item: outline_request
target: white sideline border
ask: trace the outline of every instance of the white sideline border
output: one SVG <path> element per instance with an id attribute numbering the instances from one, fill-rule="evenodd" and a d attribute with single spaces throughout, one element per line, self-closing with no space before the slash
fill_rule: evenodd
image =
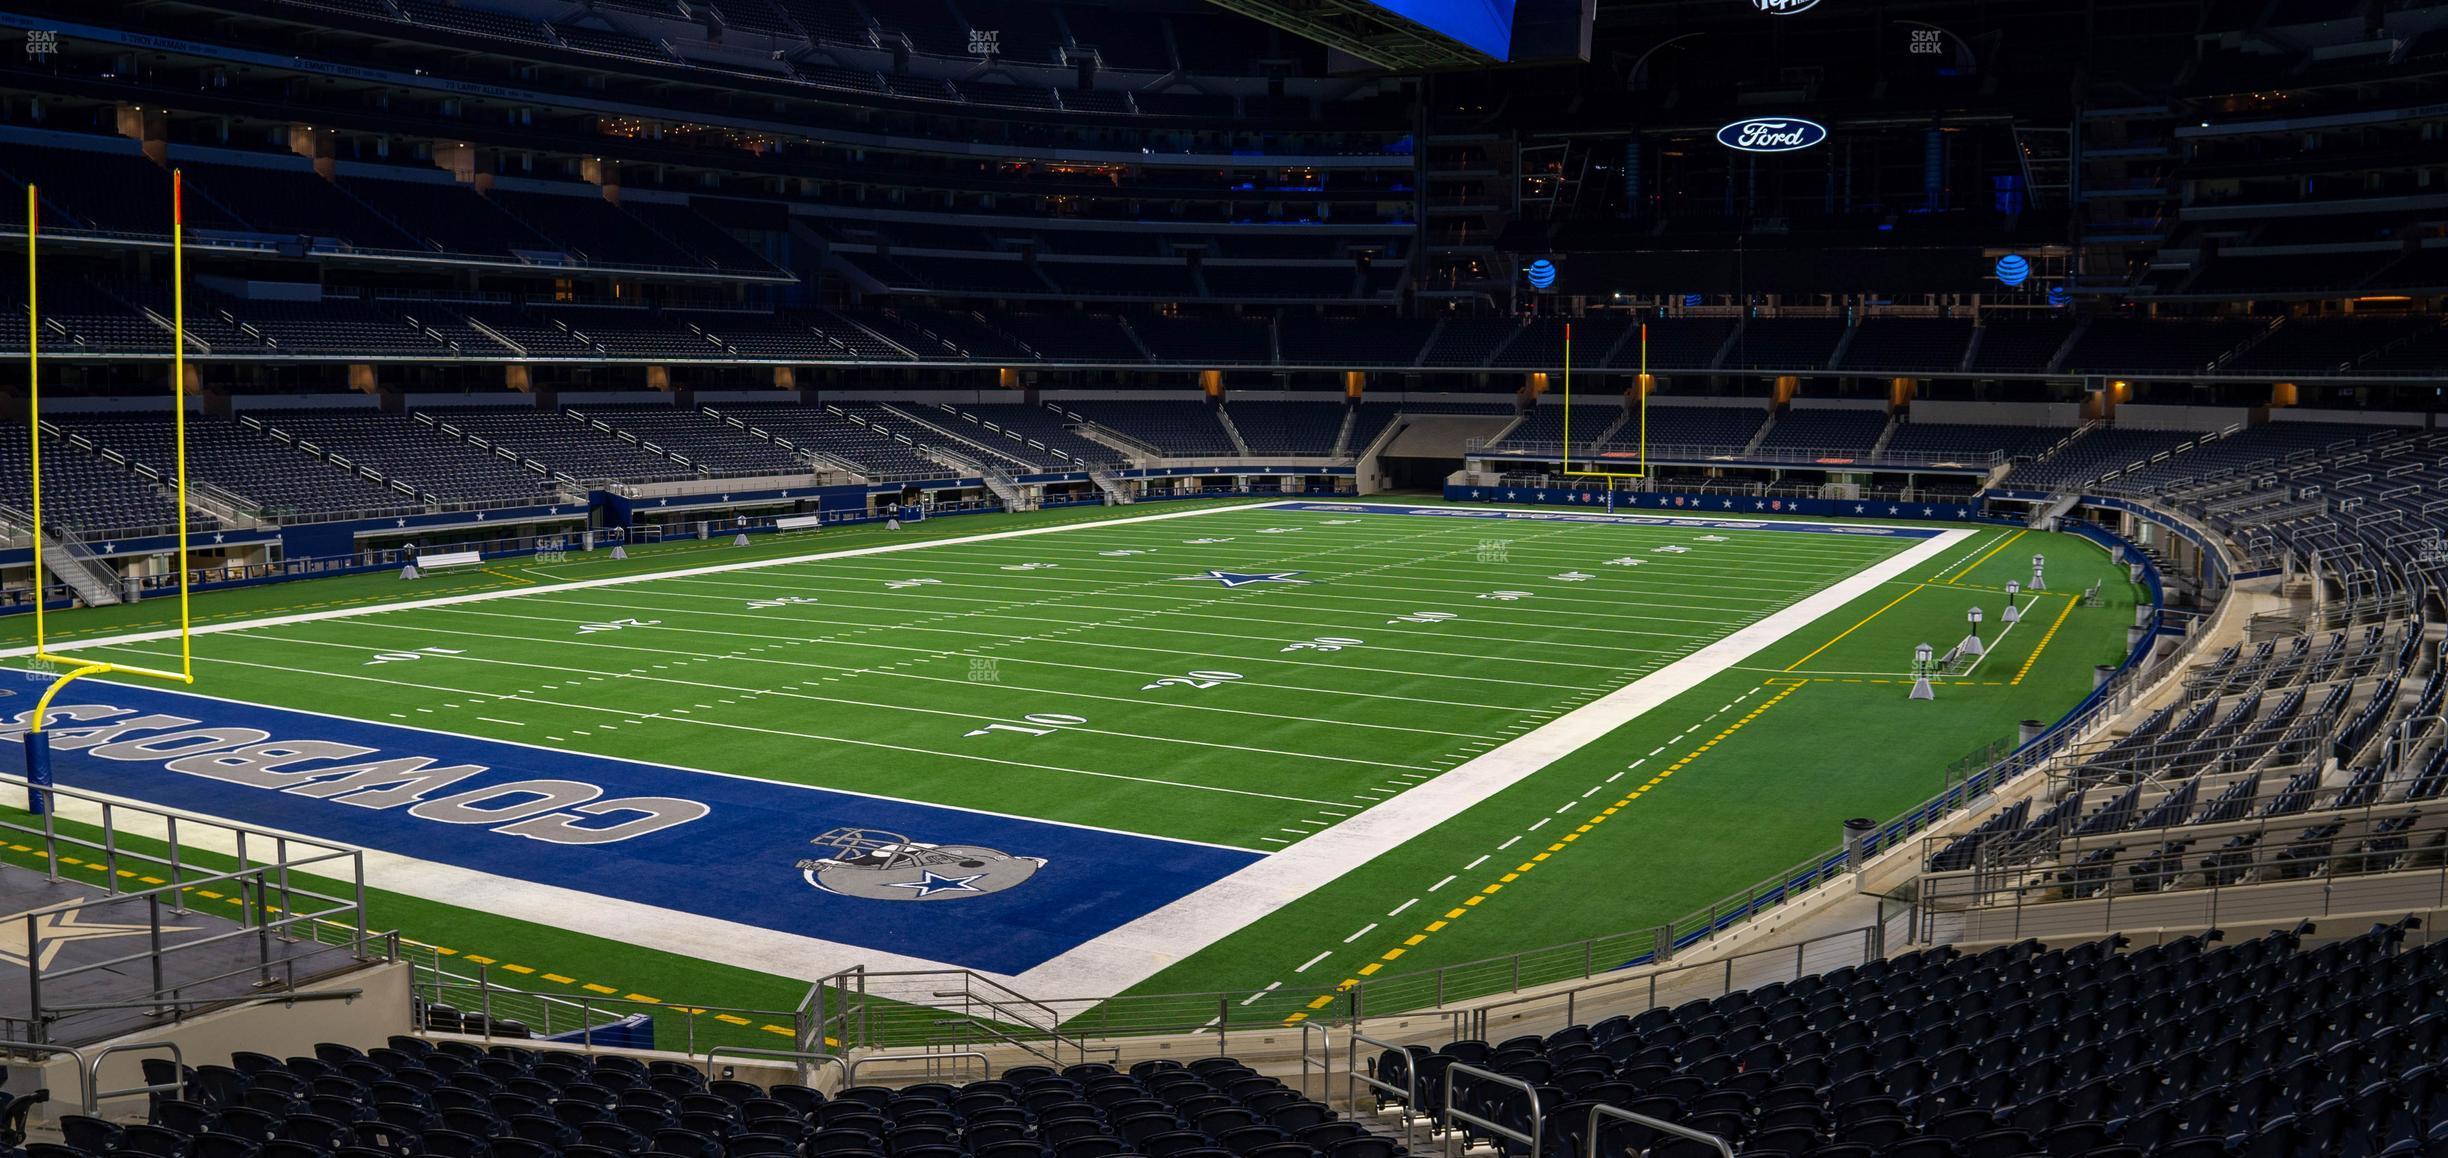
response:
<path id="1" fill-rule="evenodd" d="M 1609 694 L 1230 875 L 1019 974 L 980 974 L 1042 998 L 1100 998 L 1118 993 L 1490 797 L 1978 532 L 1948 529 Z M 958 965 L 690 914 L 617 897 L 514 879 L 370 848 L 363 853 L 372 887 L 624 943 L 806 981 L 861 964 L 878 971 L 963 969 Z M 193 629 L 202 635 L 845 558 L 1238 512 L 1313 505 L 1322 500 L 1296 498 L 917 541 L 235 621 Z M 54 653 L 178 638 L 174 629 L 87 639 L 53 649 Z M 1588 525 L 1700 525 L 1726 521 L 1714 516 L 1648 516 L 1637 522 L 1593 522 Z M 1342 503 L 1394 513 L 1428 504 Z M 0 648 L 0 659 L 30 657 L 33 647 Z M 1548 514 L 1540 508 L 1490 506 L 1485 509 Z M 1766 520 L 1764 530 L 1815 520 Z M 301 833 L 284 833 L 320 845 L 331 841 Z M 141 800 L 108 797 L 131 805 L 154 807 Z M 244 821 L 254 831 L 284 831 Z"/>
<path id="2" fill-rule="evenodd" d="M 1535 774 L 1550 765 L 1918 566 L 1978 532 L 1962 529 L 1944 531 L 1573 711 L 1159 909 L 1100 935 L 1006 982 L 1041 1000 L 1115 994 L 1339 878 Z"/>

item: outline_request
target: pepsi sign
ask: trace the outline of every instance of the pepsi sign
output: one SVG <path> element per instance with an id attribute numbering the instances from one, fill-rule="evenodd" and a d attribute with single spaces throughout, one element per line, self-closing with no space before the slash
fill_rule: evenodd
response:
<path id="1" fill-rule="evenodd" d="M 1828 137 L 1828 130 L 1814 121 L 1789 117 L 1763 118 L 1746 119 L 1723 126 L 1716 133 L 1716 139 L 1727 148 L 1738 151 L 1758 153 L 1773 153 L 1799 151 L 1820 144 Z"/>

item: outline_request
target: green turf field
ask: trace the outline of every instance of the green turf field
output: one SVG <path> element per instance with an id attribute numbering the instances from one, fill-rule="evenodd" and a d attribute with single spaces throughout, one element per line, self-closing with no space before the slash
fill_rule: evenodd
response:
<path id="1" fill-rule="evenodd" d="M 1235 1020 L 1297 1017 L 1351 986 L 1672 920 L 1834 844 L 1842 817 L 1891 815 L 1931 795 L 1946 764 L 2078 702 L 2096 665 L 2120 659 L 2135 592 L 2095 545 L 2073 538 L 1978 525 L 1896 569 L 1921 540 L 1755 528 L 1527 522 L 1288 509 L 1225 503 L 939 520 L 896 534 L 868 527 L 637 552 L 632 560 L 496 567 L 405 584 L 387 575 L 316 581 L 197 597 L 199 691 L 224 699 L 1235 850 L 1259 856 L 1280 896 L 1184 909 L 1140 937 L 1100 938 L 1027 975 L 1045 998 L 1198 991 L 1227 998 Z M 377 863 L 373 919 L 542 991 L 780 1009 L 845 959 L 833 948 L 786 967 L 777 954 L 649 928 L 631 935 L 521 900 L 514 881 L 478 900 L 387 879 Z M 58 614 L 51 625 L 84 655 L 158 665 L 177 648 L 160 633 L 162 603 Z M 1904 700 L 1912 644 L 1953 645 L 1977 604 L 1991 652 L 1923 705 Z M 2054 592 L 2023 596 L 2024 621 L 2000 633 L 2005 581 L 2028 578 L 2032 554 L 2047 553 Z M 2073 598 L 2101 579 L 2101 607 Z"/>

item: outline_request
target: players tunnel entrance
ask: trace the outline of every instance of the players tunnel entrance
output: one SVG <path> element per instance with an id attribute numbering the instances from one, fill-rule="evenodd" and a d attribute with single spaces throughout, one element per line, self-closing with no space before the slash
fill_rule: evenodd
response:
<path id="1" fill-rule="evenodd" d="M 1448 477 L 1463 468 L 1462 458 L 1398 457 L 1388 455 L 1379 458 L 1387 489 L 1441 491 Z"/>

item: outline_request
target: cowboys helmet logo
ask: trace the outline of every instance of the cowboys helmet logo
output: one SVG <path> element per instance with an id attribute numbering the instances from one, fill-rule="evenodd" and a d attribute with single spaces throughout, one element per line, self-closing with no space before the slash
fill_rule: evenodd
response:
<path id="1" fill-rule="evenodd" d="M 901 835 L 877 830 L 848 827 L 829 830 L 810 842 L 833 850 L 832 856 L 802 859 L 796 865 L 809 885 L 836 895 L 888 901 L 932 901 L 962 899 L 1006 890 L 1027 881 L 1045 862 L 1042 858 L 1014 856 L 982 846 L 914 842 Z"/>

